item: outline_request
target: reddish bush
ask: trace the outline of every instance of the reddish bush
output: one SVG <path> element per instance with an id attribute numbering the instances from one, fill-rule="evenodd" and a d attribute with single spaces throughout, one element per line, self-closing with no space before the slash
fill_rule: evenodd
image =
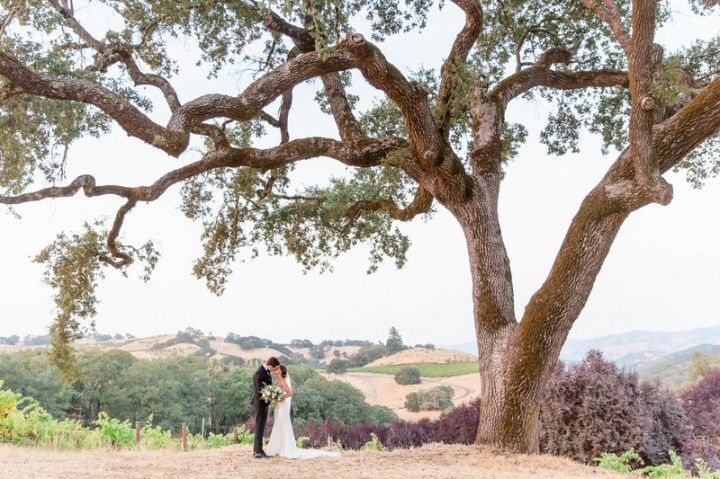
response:
<path id="1" fill-rule="evenodd" d="M 701 459 L 707 463 L 710 470 L 720 470 L 720 456 L 717 446 L 706 440 L 692 438 L 684 444 L 683 452 L 682 456 L 683 464 L 686 468 L 693 470 L 695 473 L 695 464 L 697 459 Z"/>
<path id="2" fill-rule="evenodd" d="M 343 429 L 348 427 L 337 421 L 326 421 L 322 423 L 309 423 L 305 425 L 302 435 L 309 438 L 305 443 L 306 446 L 313 448 L 321 448 L 328 445 L 328 438 L 334 441 L 338 440 L 342 433 Z"/>
<path id="3" fill-rule="evenodd" d="M 383 444 L 391 449 L 398 448 L 404 448 L 419 447 L 426 443 L 433 442 L 434 423 L 427 419 L 423 419 L 416 422 L 398 421 L 390 425 L 388 429 L 387 442 Z"/>
<path id="4" fill-rule="evenodd" d="M 706 376 L 694 386 L 682 394 L 682 402 L 689 425 L 695 437 L 711 440 L 716 440 L 720 439 L 720 372 L 715 372 Z"/>
<path id="5" fill-rule="evenodd" d="M 681 398 L 686 418 L 694 439 L 687 444 L 683 451 L 683 461 L 690 465 L 698 458 L 705 460 L 713 468 L 720 469 L 720 372 L 715 372 L 706 376 L 694 386 L 683 393 Z"/>
<path id="6" fill-rule="evenodd" d="M 435 429 L 433 437 L 433 442 L 440 442 L 450 444 L 460 443 L 461 444 L 470 444 L 475 442 L 479 421 L 480 399 L 456 407 L 436 420 L 434 425 Z"/>
<path id="7" fill-rule="evenodd" d="M 344 449 L 358 449 L 364 444 L 371 440 L 371 433 L 375 433 L 383 444 L 387 441 L 388 433 L 388 428 L 384 426 L 373 425 L 369 424 L 349 425 L 347 426 L 337 421 L 328 421 L 321 423 L 307 423 L 301 434 L 310 438 L 303 444 L 307 447 L 316 448 L 321 448 L 328 445 L 328 438 L 335 442 L 340 442 Z"/>
<path id="8" fill-rule="evenodd" d="M 478 422 L 479 400 L 455 408 L 437 420 L 422 419 L 416 422 L 398 421 L 387 427 L 364 424 L 352 426 L 346 426 L 339 422 L 311 423 L 307 424 L 301 434 L 310 438 L 305 444 L 308 447 L 319 448 L 327 445 L 329 436 L 335 441 L 339 441 L 345 449 L 358 449 L 371 439 L 370 434 L 375 433 L 383 444 L 391 449 L 400 448 L 418 447 L 431 442 L 442 442 L 450 444 L 458 443 L 469 444 L 475 441 Z"/>
<path id="9" fill-rule="evenodd" d="M 644 413 L 643 440 L 639 452 L 645 459 L 647 463 L 655 465 L 669 461 L 668 451 L 682 452 L 687 442 L 691 437 L 690 431 L 687 425 L 682 405 L 673 392 L 661 386 L 657 383 L 643 383 L 640 387 L 642 409 Z"/>
<path id="10" fill-rule="evenodd" d="M 592 350 L 582 362 L 567 369 L 560 363 L 548 383 L 541 402 L 540 421 L 540 437 L 541 451 L 573 458 L 587 463 L 604 452 L 621 453 L 633 448 L 641 455 L 647 464 L 658 464 L 666 461 L 669 448 L 681 453 L 683 442 L 689 438 L 680 404 L 672 393 L 655 384 L 639 386 L 636 374 L 621 371 L 612 363 L 603 359 L 602 354 Z"/>
<path id="11" fill-rule="evenodd" d="M 338 439 L 342 445 L 344 449 L 358 449 L 371 440 L 371 433 L 376 434 L 382 444 L 386 444 L 388 437 L 388 427 L 369 424 L 348 425 L 342 432 Z"/>

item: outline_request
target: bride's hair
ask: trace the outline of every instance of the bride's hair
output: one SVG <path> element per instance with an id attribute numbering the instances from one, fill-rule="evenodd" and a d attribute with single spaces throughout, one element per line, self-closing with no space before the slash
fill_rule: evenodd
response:
<path id="1" fill-rule="evenodd" d="M 285 365 L 281 365 L 279 366 L 281 373 L 282 377 L 285 378 L 287 377 L 288 371 L 286 366 Z"/>

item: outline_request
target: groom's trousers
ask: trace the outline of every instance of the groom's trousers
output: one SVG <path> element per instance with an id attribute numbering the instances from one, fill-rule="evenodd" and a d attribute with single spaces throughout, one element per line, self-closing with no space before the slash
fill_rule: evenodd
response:
<path id="1" fill-rule="evenodd" d="M 256 415 L 255 418 L 255 428 L 254 451 L 255 453 L 259 453 L 263 451 L 263 439 L 268 413 L 268 405 L 263 401 L 259 401 L 260 404 L 255 404 Z"/>

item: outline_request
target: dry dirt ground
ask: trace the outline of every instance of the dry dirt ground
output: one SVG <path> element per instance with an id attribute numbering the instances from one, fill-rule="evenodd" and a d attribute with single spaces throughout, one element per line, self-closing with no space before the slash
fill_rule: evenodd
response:
<path id="1" fill-rule="evenodd" d="M 76 452 L 64 452 L 41 449 L 0 446 L 0 478 L 44 479 L 164 479 L 191 478 L 195 479 L 248 478 L 298 479 L 305 478 L 361 478 L 384 479 L 408 478 L 469 479 L 543 479 L 626 478 L 630 476 L 604 471 L 552 456 L 532 456 L 493 454 L 489 449 L 472 446 L 452 446 L 432 444 L 419 449 L 399 450 L 390 453 L 374 452 L 345 452 L 341 458 L 324 458 L 308 460 L 268 459 L 252 459 L 250 446 L 236 446 L 220 449 L 185 453 L 173 450 L 153 451 L 122 451 L 100 450 Z"/>
<path id="2" fill-rule="evenodd" d="M 323 375 L 330 380 L 337 379 L 348 383 L 362 391 L 367 401 L 371 404 L 386 406 L 393 410 L 400 418 L 408 420 L 416 420 L 424 418 L 436 419 L 442 413 L 438 411 L 424 411 L 413 413 L 404 409 L 405 398 L 407 394 L 443 385 L 452 387 L 455 393 L 453 400 L 455 406 L 459 405 L 477 398 L 480 393 L 480 377 L 478 373 L 445 378 L 431 378 L 423 377 L 420 385 L 400 385 L 395 382 L 393 375 L 354 372 L 340 375 Z"/>

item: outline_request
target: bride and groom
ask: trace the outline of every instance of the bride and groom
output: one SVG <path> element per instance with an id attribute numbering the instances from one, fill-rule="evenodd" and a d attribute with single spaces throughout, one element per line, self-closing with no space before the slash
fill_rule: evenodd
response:
<path id="1" fill-rule="evenodd" d="M 300 458 L 307 459 L 319 457 L 338 457 L 341 453 L 297 448 L 291 420 L 292 383 L 286 366 L 280 364 L 277 358 L 271 357 L 253 374 L 253 389 L 252 404 L 256 411 L 255 425 L 254 458 L 265 458 L 269 456 L 277 456 L 289 458 Z M 262 390 L 273 383 L 273 375 L 278 386 L 286 392 L 276 402 L 274 410 L 274 422 L 266 450 L 263 450 L 263 437 L 269 409 L 269 403 L 262 398 Z"/>

